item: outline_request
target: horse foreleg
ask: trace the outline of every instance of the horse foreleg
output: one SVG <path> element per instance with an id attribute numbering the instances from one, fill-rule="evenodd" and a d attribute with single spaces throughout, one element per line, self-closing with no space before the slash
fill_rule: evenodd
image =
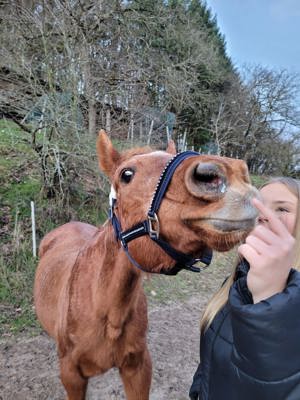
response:
<path id="1" fill-rule="evenodd" d="M 85 398 L 88 381 L 88 379 L 83 377 L 78 368 L 69 358 L 65 357 L 60 359 L 60 372 L 61 380 L 64 386 L 67 393 L 67 400 L 84 400 Z"/>
<path id="2" fill-rule="evenodd" d="M 152 373 L 152 365 L 150 355 L 147 347 L 143 353 L 135 354 L 131 354 L 127 356 L 126 360 L 123 364 L 119 371 L 123 382 L 127 400 L 149 400 L 149 395 L 151 383 Z"/>

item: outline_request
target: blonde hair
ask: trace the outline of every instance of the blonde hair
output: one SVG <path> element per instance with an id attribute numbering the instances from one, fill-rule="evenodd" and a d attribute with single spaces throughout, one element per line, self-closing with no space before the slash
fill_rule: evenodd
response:
<path id="1" fill-rule="evenodd" d="M 236 271 L 238 265 L 240 261 L 240 256 L 234 265 L 234 268 L 231 274 L 222 286 L 212 298 L 208 304 L 205 310 L 201 320 L 201 330 L 204 331 L 208 328 L 218 312 L 227 303 L 230 289 L 235 279 Z M 290 192 L 296 196 L 298 200 L 298 205 L 296 217 L 296 221 L 293 235 L 296 239 L 295 256 L 293 267 L 294 268 L 300 271 L 300 180 L 295 179 L 288 177 L 275 177 L 277 178 L 272 178 L 262 185 L 260 189 L 270 184 L 276 183 L 280 183 L 286 186 Z"/>

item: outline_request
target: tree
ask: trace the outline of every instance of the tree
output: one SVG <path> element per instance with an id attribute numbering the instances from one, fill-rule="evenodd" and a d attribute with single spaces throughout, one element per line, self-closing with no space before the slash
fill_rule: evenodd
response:
<path id="1" fill-rule="evenodd" d="M 299 77 L 284 70 L 276 71 L 257 66 L 245 69 L 243 78 L 232 75 L 231 80 L 225 93 L 219 95 L 217 106 L 210 122 L 210 131 L 217 146 L 219 154 L 245 159 L 251 172 L 286 173 L 288 164 L 293 164 L 295 158 L 299 151 L 299 147 L 297 131 L 300 127 L 300 117 L 297 100 L 299 89 Z M 277 147 L 276 155 L 274 159 L 274 152 Z"/>
<path id="2" fill-rule="evenodd" d="M 2 20 L 0 38 L 4 46 L 1 59 L 2 85 L 0 104 L 3 115 L 14 119 L 31 133 L 31 141 L 41 160 L 42 174 L 48 193 L 65 192 L 64 183 L 70 169 L 71 153 L 77 154 L 86 132 L 92 137 L 96 134 L 97 128 L 104 127 L 116 137 L 134 137 L 142 141 L 167 139 L 167 135 L 160 127 L 167 128 L 168 122 L 156 126 L 155 120 L 177 119 L 177 129 L 187 133 L 190 144 L 196 146 L 208 140 L 209 132 L 202 127 L 210 116 L 218 94 L 223 91 L 224 73 L 230 69 L 230 60 L 225 57 L 225 43 L 218 30 L 215 20 L 203 2 L 176 1 L 106 0 L 29 1 L 13 0 L 0 9 Z"/>

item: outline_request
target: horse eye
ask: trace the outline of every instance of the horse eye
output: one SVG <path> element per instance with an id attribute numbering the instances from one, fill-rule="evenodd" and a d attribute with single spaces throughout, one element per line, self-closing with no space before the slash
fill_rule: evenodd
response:
<path id="1" fill-rule="evenodd" d="M 126 169 L 121 172 L 121 181 L 123 181 L 125 183 L 129 183 L 134 175 L 134 171 L 131 169 Z"/>

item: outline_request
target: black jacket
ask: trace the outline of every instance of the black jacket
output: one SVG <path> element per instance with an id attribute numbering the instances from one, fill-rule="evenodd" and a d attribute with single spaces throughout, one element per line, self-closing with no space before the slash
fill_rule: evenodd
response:
<path id="1" fill-rule="evenodd" d="M 248 268 L 247 262 L 243 262 L 239 268 L 237 278 L 230 291 L 228 302 L 222 310 L 218 313 L 210 326 L 201 338 L 200 355 L 201 363 L 196 371 L 190 391 L 190 398 L 195 400 L 300 400 L 300 273 L 292 269 L 290 273 L 286 289 L 281 293 L 275 295 L 266 300 L 253 304 L 251 296 L 247 288 L 246 279 Z"/>

